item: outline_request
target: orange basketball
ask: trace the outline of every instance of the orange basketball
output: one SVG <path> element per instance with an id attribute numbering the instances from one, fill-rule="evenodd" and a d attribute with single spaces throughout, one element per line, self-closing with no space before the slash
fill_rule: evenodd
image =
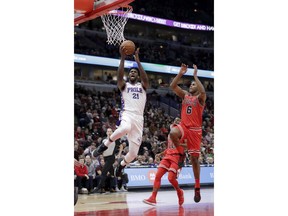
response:
<path id="1" fill-rule="evenodd" d="M 125 47 L 125 54 L 128 55 L 132 55 L 135 51 L 135 45 L 133 41 L 129 40 L 125 40 L 125 42 L 124 40 L 120 46 L 121 47 L 125 46 L 123 47 Z"/>

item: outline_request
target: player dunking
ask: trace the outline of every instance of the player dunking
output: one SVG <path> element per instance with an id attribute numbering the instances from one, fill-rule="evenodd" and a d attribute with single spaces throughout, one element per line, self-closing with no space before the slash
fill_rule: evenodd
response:
<path id="1" fill-rule="evenodd" d="M 182 64 L 178 75 L 175 77 L 170 85 L 171 89 L 182 99 L 181 122 L 177 127 L 173 127 L 170 132 L 170 137 L 177 149 L 181 150 L 180 140 L 185 139 L 187 140 L 188 153 L 190 157 L 192 164 L 195 181 L 195 185 L 194 190 L 195 191 L 194 200 L 195 202 L 199 202 L 201 200 L 200 189 L 200 164 L 198 160 L 200 153 L 200 147 L 202 136 L 202 116 L 206 98 L 205 88 L 200 81 L 197 76 L 197 66 L 193 64 L 194 72 L 194 80 L 191 84 L 188 92 L 180 88 L 177 84 L 180 79 L 187 71 L 188 65 Z"/>
<path id="2" fill-rule="evenodd" d="M 139 47 L 135 52 L 134 58 L 137 63 L 138 68 L 131 68 L 128 75 L 129 81 L 125 82 L 123 78 L 124 74 L 124 63 L 126 55 L 124 51 L 125 51 L 125 47 L 120 47 L 119 51 L 121 55 L 120 63 L 117 74 L 117 85 L 121 93 L 121 99 L 122 107 L 119 119 L 120 123 L 119 127 L 115 130 L 111 136 L 93 152 L 93 156 L 95 157 L 100 154 L 108 148 L 108 146 L 116 140 L 127 134 L 127 138 L 129 143 L 129 152 L 125 155 L 124 160 L 121 161 L 117 167 L 115 175 L 119 177 L 123 168 L 133 160 L 137 155 L 142 141 L 142 137 L 144 120 L 143 114 L 145 106 L 146 100 L 146 91 L 149 85 L 148 77 L 140 62 L 139 57 Z M 138 80 L 140 74 L 141 80 L 141 84 Z"/>
<path id="3" fill-rule="evenodd" d="M 148 199 L 144 199 L 143 202 L 147 204 L 154 205 L 156 205 L 156 197 L 159 189 L 161 185 L 161 179 L 166 172 L 168 172 L 168 179 L 169 181 L 177 192 L 178 198 L 178 202 L 180 206 L 183 204 L 184 200 L 184 193 L 182 189 L 180 189 L 177 179 L 177 171 L 179 167 L 178 163 L 181 156 L 184 155 L 184 147 L 180 146 L 180 152 L 176 149 L 172 142 L 170 138 L 170 136 L 168 136 L 168 142 L 167 149 L 163 152 L 159 153 L 159 155 L 165 155 L 165 156 L 161 161 L 158 167 L 155 179 L 154 181 L 152 194 Z M 180 122 L 180 118 L 175 118 L 174 122 L 173 123 L 170 127 L 170 129 L 177 126 Z M 182 145 L 186 147 L 186 145 L 184 144 L 179 144 Z"/>

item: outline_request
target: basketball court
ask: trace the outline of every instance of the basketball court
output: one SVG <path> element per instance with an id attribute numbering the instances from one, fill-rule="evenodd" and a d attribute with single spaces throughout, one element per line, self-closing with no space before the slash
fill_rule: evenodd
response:
<path id="1" fill-rule="evenodd" d="M 214 191 L 213 187 L 207 187 L 201 187 L 201 200 L 199 203 L 195 203 L 193 199 L 194 195 L 194 190 L 188 187 L 184 188 L 184 195 L 185 199 L 184 204 L 180 207 L 178 204 L 178 199 L 175 190 L 171 188 L 164 188 L 159 190 L 157 197 L 157 202 L 156 206 L 153 206 L 143 203 L 142 200 L 148 198 L 151 194 L 152 189 L 141 189 L 124 192 L 120 192 L 112 193 L 108 192 L 104 194 L 97 194 L 85 195 L 79 194 L 78 201 L 74 208 L 74 216 L 93 216 L 91 215 L 99 216 L 118 215 L 127 216 L 125 215 L 136 216 L 140 215 L 147 216 L 153 216 L 160 215 L 167 216 L 171 215 L 188 216 L 214 216 Z"/>

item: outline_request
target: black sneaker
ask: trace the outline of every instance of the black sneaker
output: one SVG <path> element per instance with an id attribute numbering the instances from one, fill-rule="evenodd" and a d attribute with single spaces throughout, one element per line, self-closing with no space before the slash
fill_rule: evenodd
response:
<path id="1" fill-rule="evenodd" d="M 121 165 L 121 162 L 119 162 L 119 163 L 115 170 L 115 176 L 117 177 L 121 177 L 123 169 L 127 166 L 126 165 L 124 166 Z"/>
<path id="2" fill-rule="evenodd" d="M 92 153 L 93 156 L 96 157 L 103 153 L 104 151 L 108 149 L 109 148 L 102 143 L 101 145 L 96 148 L 98 149 L 95 149 Z"/>
<path id="3" fill-rule="evenodd" d="M 93 189 L 90 193 L 92 194 L 95 193 L 101 193 L 99 194 L 103 193 L 106 193 L 105 189 L 103 188 L 97 188 Z"/>
<path id="4" fill-rule="evenodd" d="M 95 193 L 95 189 L 90 189 L 88 192 L 88 194 L 92 194 Z"/>
<path id="5" fill-rule="evenodd" d="M 194 196 L 194 200 L 196 203 L 200 202 L 201 198 L 200 192 L 200 188 L 195 188 L 194 191 L 195 192 Z"/>

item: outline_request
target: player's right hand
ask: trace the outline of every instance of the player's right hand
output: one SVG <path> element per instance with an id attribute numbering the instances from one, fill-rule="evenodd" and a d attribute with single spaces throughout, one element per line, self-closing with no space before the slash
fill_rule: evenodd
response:
<path id="1" fill-rule="evenodd" d="M 188 65 L 186 65 L 182 63 L 181 66 L 179 73 L 183 75 L 187 72 L 188 68 Z"/>
<path id="2" fill-rule="evenodd" d="M 125 46 L 123 46 L 121 47 L 120 45 L 119 49 L 119 53 L 120 53 L 122 57 L 126 57 L 125 51 L 125 49 L 126 51 Z"/>

